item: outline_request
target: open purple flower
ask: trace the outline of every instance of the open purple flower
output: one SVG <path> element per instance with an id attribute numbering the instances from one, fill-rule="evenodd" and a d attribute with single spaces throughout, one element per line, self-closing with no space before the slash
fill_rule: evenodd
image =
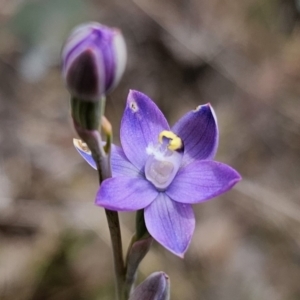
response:
<path id="1" fill-rule="evenodd" d="M 121 124 L 120 138 L 122 147 L 113 146 L 111 158 L 113 177 L 103 182 L 96 196 L 96 204 L 111 210 L 124 211 L 135 211 L 144 208 L 144 216 L 147 229 L 154 239 L 176 255 L 182 257 L 189 246 L 195 227 L 195 221 L 192 204 L 204 202 L 229 190 L 241 179 L 240 175 L 233 169 L 225 164 L 213 161 L 218 146 L 218 129 L 215 115 L 212 108 L 209 104 L 199 106 L 185 115 L 170 129 L 167 121 L 162 113 L 152 100 L 142 93 L 135 91 L 130 91 Z M 95 163 L 88 152 L 76 147 L 82 156 L 95 168 Z"/>

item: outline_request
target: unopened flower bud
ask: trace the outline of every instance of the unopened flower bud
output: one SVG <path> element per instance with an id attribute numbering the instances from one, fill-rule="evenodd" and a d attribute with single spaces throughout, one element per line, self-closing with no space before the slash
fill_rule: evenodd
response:
<path id="1" fill-rule="evenodd" d="M 98 23 L 87 23 L 75 28 L 66 42 L 63 49 L 62 56 L 62 72 L 68 89 L 73 97 L 80 98 L 81 100 L 96 101 L 113 89 L 119 81 L 125 69 L 127 55 L 125 42 L 120 30 L 104 26 Z"/>
<path id="2" fill-rule="evenodd" d="M 153 239 L 149 236 L 145 238 L 138 240 L 136 240 L 136 236 L 134 236 L 132 240 L 132 244 L 128 251 L 126 262 L 127 267 L 126 270 L 126 275 L 125 279 L 126 285 L 126 291 L 129 295 L 131 291 L 135 280 L 136 278 L 136 273 L 139 265 L 148 252 L 152 243 Z"/>
<path id="3" fill-rule="evenodd" d="M 152 274 L 143 282 L 135 289 L 129 300 L 169 300 L 170 297 L 169 294 L 170 283 L 168 275 L 163 272 L 156 272 Z"/>

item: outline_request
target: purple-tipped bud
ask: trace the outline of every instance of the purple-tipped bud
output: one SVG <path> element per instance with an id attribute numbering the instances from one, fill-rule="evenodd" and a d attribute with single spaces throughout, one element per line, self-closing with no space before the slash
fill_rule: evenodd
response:
<path id="1" fill-rule="evenodd" d="M 157 272 L 153 273 L 143 282 L 135 289 L 129 300 L 169 300 L 170 297 L 169 294 L 170 283 L 168 275 L 167 275 L 163 272 Z"/>
<path id="2" fill-rule="evenodd" d="M 72 96 L 89 101 L 96 101 L 113 89 L 119 81 L 125 69 L 127 55 L 125 42 L 120 30 L 104 26 L 98 23 L 87 23 L 75 28 L 66 42 L 63 49 L 62 56 L 62 72 L 67 86 Z"/>

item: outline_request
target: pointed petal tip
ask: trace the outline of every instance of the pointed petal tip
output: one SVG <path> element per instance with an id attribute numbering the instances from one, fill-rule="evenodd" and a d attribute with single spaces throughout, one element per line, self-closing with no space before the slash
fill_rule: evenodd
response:
<path id="1" fill-rule="evenodd" d="M 135 93 L 140 93 L 138 91 L 133 89 L 129 89 L 129 91 L 128 96 Z"/>
<path id="2" fill-rule="evenodd" d="M 143 101 L 144 103 L 145 101 L 146 100 L 150 100 L 146 95 L 138 91 L 134 90 L 130 90 L 127 99 L 127 107 L 131 109 L 132 112 L 134 113 L 138 112 L 140 107 Z"/>
<path id="3" fill-rule="evenodd" d="M 88 147 L 83 141 L 79 139 L 73 138 L 73 144 L 78 153 L 82 156 L 82 157 L 93 169 L 97 170 L 96 164 L 92 156 L 91 152 Z"/>
<path id="4" fill-rule="evenodd" d="M 207 104 L 202 104 L 197 106 L 194 110 L 194 112 L 197 112 L 206 108 L 210 108 L 210 103 L 205 103 Z"/>
<path id="5" fill-rule="evenodd" d="M 231 169 L 232 175 L 232 181 L 234 181 L 236 183 L 242 180 L 242 177 L 238 171 L 232 167 L 228 165 L 226 165 L 227 167 Z M 216 163 L 219 163 L 221 166 L 221 164 L 225 165 L 224 163 L 218 162 Z"/>
<path id="6" fill-rule="evenodd" d="M 168 280 L 169 280 L 169 276 L 164 272 L 162 271 L 160 272 L 162 277 L 163 275 L 165 279 Z"/>
<path id="7" fill-rule="evenodd" d="M 169 276 L 163 271 L 158 271 L 153 273 L 147 278 L 158 278 L 162 279 L 169 280 Z"/>
<path id="8" fill-rule="evenodd" d="M 215 112 L 211 103 L 209 101 L 208 103 L 197 106 L 195 110 L 194 111 L 195 113 L 200 111 L 204 111 L 211 112 L 211 113 L 216 120 L 216 117 Z"/>
<path id="9" fill-rule="evenodd" d="M 192 238 L 192 236 L 187 244 L 186 244 L 184 249 L 178 249 L 172 248 L 165 244 L 161 244 L 165 249 L 172 253 L 176 256 L 180 258 L 180 259 L 184 259 L 185 257 L 185 255 L 190 245 Z"/>
<path id="10" fill-rule="evenodd" d="M 214 118 L 216 123 L 217 123 L 217 117 L 214 109 L 211 103 L 208 103 L 206 104 Z"/>
<path id="11" fill-rule="evenodd" d="M 130 89 L 128 94 L 127 101 L 127 105 L 131 105 L 132 102 L 139 102 L 152 101 L 147 95 L 139 91 Z"/>
<path id="12" fill-rule="evenodd" d="M 164 272 L 162 271 L 158 271 L 156 272 L 151 274 L 153 277 L 155 277 L 153 276 L 159 277 L 163 279 L 169 280 L 169 276 Z"/>
<path id="13" fill-rule="evenodd" d="M 199 106 L 211 108 L 212 106 L 210 102 L 207 103 Z"/>
<path id="14" fill-rule="evenodd" d="M 162 271 L 158 271 L 152 274 L 153 277 L 157 277 L 161 280 L 164 281 L 165 284 L 169 284 L 170 281 L 170 277 L 164 272 Z"/>
<path id="15" fill-rule="evenodd" d="M 227 188 L 223 190 L 220 194 L 224 194 L 223 193 L 228 191 L 232 189 L 236 184 L 242 180 L 242 178 L 240 174 L 233 168 L 229 166 L 227 166 L 231 171 L 231 175 L 232 177 L 230 181 L 229 180 Z M 215 197 L 219 195 L 215 195 L 214 197 Z"/>
<path id="16" fill-rule="evenodd" d="M 180 253 L 172 252 L 170 249 L 171 252 L 177 256 L 182 259 L 184 259 L 185 253 L 184 251 L 184 253 Z"/>
<path id="17" fill-rule="evenodd" d="M 233 169 L 231 170 L 235 171 L 235 176 L 236 176 L 233 180 L 232 178 L 231 185 L 232 187 L 236 184 L 242 180 L 242 176 L 235 170 Z"/>
<path id="18" fill-rule="evenodd" d="M 208 111 L 210 112 L 214 119 L 217 125 L 217 117 L 214 109 L 212 105 L 210 104 L 212 103 L 208 103 L 204 105 L 203 105 L 207 110 Z"/>
<path id="19" fill-rule="evenodd" d="M 142 93 L 138 91 L 133 89 L 129 89 L 128 98 L 127 96 L 127 101 L 130 101 L 130 99 L 135 98 L 140 94 L 142 94 Z"/>
<path id="20" fill-rule="evenodd" d="M 164 244 L 163 246 L 169 251 L 181 259 L 184 259 L 186 251 L 187 251 L 190 244 L 190 241 L 189 243 L 183 251 L 177 251 L 168 247 L 167 248 Z"/>
<path id="21" fill-rule="evenodd" d="M 209 102 L 208 105 L 208 106 L 210 110 L 211 114 L 212 114 L 217 126 L 218 126 L 217 116 L 216 115 L 215 111 L 213 107 Z"/>

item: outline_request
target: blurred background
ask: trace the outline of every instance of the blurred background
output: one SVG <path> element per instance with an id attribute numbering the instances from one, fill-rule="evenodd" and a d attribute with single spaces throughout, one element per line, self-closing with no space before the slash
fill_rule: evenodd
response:
<path id="1" fill-rule="evenodd" d="M 0 300 L 111 300 L 114 291 L 110 243 L 104 212 L 93 204 L 97 186 L 97 174 L 79 157 L 72 144 L 72 138 L 76 136 L 70 119 L 69 96 L 60 77 L 60 53 L 64 40 L 75 25 L 92 20 L 122 29 L 128 45 L 128 64 L 123 80 L 107 101 L 107 115 L 114 127 L 115 143 L 119 142 L 119 125 L 128 90 L 137 89 L 149 95 L 160 107 L 172 124 L 183 114 L 201 104 L 210 102 L 216 110 L 220 128 L 220 145 L 216 159 L 232 166 L 242 174 L 243 180 L 230 192 L 209 202 L 194 207 L 197 218 L 197 225 L 191 245 L 183 260 L 166 251 L 156 242 L 141 265 L 138 277 L 139 282 L 152 272 L 162 270 L 169 274 L 171 280 L 172 300 L 300 300 L 300 36 L 300 0 L 93 0 L 0 0 L 0 268 Z M 133 232 L 133 214 L 123 213 L 121 217 L 125 249 Z"/>

